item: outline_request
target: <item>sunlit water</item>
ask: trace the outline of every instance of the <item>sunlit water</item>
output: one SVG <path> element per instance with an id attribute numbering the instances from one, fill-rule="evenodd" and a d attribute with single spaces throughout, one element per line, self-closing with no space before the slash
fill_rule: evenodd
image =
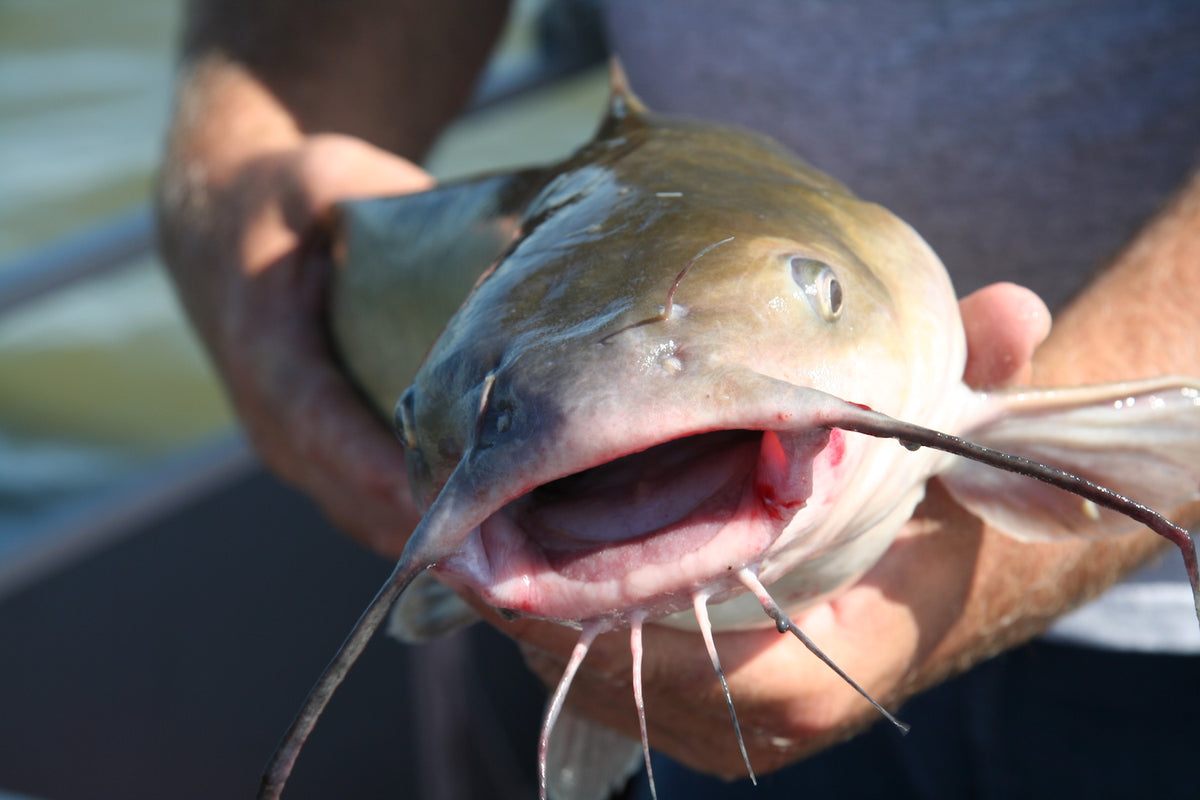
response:
<path id="1" fill-rule="evenodd" d="M 181 4 L 167 0 L 3 0 L 0 4 L 0 186 L 0 264 L 9 257 L 144 201 L 158 152 L 169 100 L 172 57 Z"/>
<path id="2" fill-rule="evenodd" d="M 232 421 L 210 369 L 180 315 L 167 284 L 152 257 L 127 269 L 79 284 L 0 316 L 0 560 L 23 547 L 35 520 L 82 493 L 101 488 L 230 428 Z M 10 259 L 147 204 L 168 114 L 180 4 L 169 0 L 0 0 L 0 271 Z M 476 118 L 450 132 L 429 165 L 442 176 L 555 158 L 588 137 L 601 107 L 605 89 L 603 76 L 595 75 Z"/>
<path id="3" fill-rule="evenodd" d="M 146 264 L 26 305 L 0 316 L 0 560 L 22 544 L 39 515 L 75 493 L 99 487 L 198 432 L 222 424 L 223 405 L 192 342 L 185 333 L 153 263 Z M 174 45 L 181 4 L 151 0 L 1 0 L 0 19 L 0 270 L 12 259 L 146 203 L 168 112 Z M 191 390 L 181 417 L 168 408 L 183 386 Z M 180 435 L 155 437 L 155 428 L 172 426 Z"/>

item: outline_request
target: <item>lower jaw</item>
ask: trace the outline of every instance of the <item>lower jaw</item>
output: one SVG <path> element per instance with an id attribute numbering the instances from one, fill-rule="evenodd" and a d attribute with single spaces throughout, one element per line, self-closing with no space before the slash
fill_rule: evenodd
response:
<path id="1" fill-rule="evenodd" d="M 691 607 L 696 592 L 726 593 L 738 586 L 737 571 L 756 564 L 783 530 L 779 521 L 762 511 L 751 487 L 741 487 L 741 501 L 721 515 L 699 520 L 691 518 L 678 525 L 633 539 L 570 551 L 542 548 L 503 510 L 481 525 L 479 539 L 490 573 L 487 580 L 467 580 L 487 603 L 525 615 L 566 622 L 575 622 L 602 617 L 625 618 L 635 613 L 654 619 Z"/>
<path id="2" fill-rule="evenodd" d="M 783 449 L 776 434 L 750 431 L 722 431 L 681 439 L 575 475 L 532 492 L 497 511 L 481 525 L 468 554 L 445 565 L 490 604 L 531 616 L 566 621 L 644 613 L 653 618 L 690 607 L 697 592 L 731 596 L 741 586 L 736 576 L 741 568 L 757 569 L 807 497 L 806 484 L 799 481 L 801 498 L 791 486 L 789 463 L 795 457 L 808 462 L 825 444 L 825 438 L 814 438 L 810 452 Z M 649 487 L 643 507 L 641 486 Z"/>

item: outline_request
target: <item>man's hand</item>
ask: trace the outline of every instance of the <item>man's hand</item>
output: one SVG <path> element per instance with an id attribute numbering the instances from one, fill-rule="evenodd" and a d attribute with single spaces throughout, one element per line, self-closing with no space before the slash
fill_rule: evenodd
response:
<path id="1" fill-rule="evenodd" d="M 882 560 L 854 586 L 796 616 L 800 628 L 872 695 L 893 708 L 910 695 L 1036 632 L 1080 593 L 1064 591 L 1056 579 L 1086 552 L 1083 543 L 1021 544 L 985 527 L 948 497 L 934 481 L 914 517 Z M 716 639 L 754 768 L 761 773 L 777 769 L 849 736 L 879 719 L 877 712 L 796 640 L 769 628 L 720 634 Z M 700 771 L 728 776 L 745 774 L 720 688 L 699 635 L 652 625 L 645 630 L 644 681 L 651 746 Z M 1049 313 L 1032 292 L 1007 284 L 996 284 L 961 301 L 970 350 L 966 376 L 976 388 L 1010 385 L 1028 379 L 1032 354 L 1049 332 Z M 568 703 L 632 737 L 639 735 L 630 686 L 631 660 L 627 631 L 599 637 L 573 683 Z M 524 645 L 527 662 L 549 684 L 557 682 L 578 632 L 530 620 L 490 620 Z M 1030 606 L 1040 609 L 1012 627 L 996 624 L 997 617 L 1019 617 Z"/>
<path id="2" fill-rule="evenodd" d="M 421 159 L 440 130 L 463 108 L 507 16 L 507 2 L 492 0 L 349 0 L 334 4 L 315 0 L 222 2 L 197 0 L 188 4 L 175 109 L 157 196 L 163 251 L 182 300 L 209 351 L 253 443 L 271 468 L 314 497 L 337 524 L 377 551 L 396 557 L 416 520 L 400 445 L 346 382 L 332 356 L 324 328 L 324 295 L 329 266 L 318 223 L 337 199 L 420 190 L 432 182 L 411 160 Z"/>
<path id="3" fill-rule="evenodd" d="M 346 135 L 317 135 L 241 159 L 195 186 L 186 185 L 186 157 L 176 166 L 183 172 L 165 179 L 162 205 L 165 255 L 183 301 L 224 380 L 231 399 L 257 451 L 274 471 L 315 498 L 335 523 L 378 552 L 396 557 L 418 517 L 408 489 L 403 451 L 393 434 L 364 404 L 335 361 L 324 326 L 325 293 L 331 266 L 320 223 L 337 200 L 381 194 L 395 194 L 428 188 L 433 180 L 417 166 Z"/>

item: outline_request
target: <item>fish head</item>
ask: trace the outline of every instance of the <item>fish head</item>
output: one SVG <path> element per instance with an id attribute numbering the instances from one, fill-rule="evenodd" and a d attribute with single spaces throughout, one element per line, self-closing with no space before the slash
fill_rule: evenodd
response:
<path id="1" fill-rule="evenodd" d="M 735 573 L 749 566 L 768 581 L 794 571 L 798 562 L 825 559 L 821 577 L 803 590 L 815 597 L 864 570 L 920 495 L 926 472 L 888 470 L 901 450 L 875 458 L 880 443 L 821 425 L 817 410 L 830 395 L 901 418 L 933 421 L 960 384 L 966 352 L 954 293 L 939 260 L 907 225 L 752 133 L 639 114 L 635 123 L 613 128 L 550 176 L 525 207 L 518 234 L 448 324 L 395 409 L 418 499 L 433 515 L 410 545 L 447 577 L 502 609 L 565 622 L 643 613 L 654 619 L 688 607 L 699 590 L 719 600 L 745 591 Z M 828 554 L 885 522 L 888 535 L 838 569 L 829 569 Z"/>
<path id="2" fill-rule="evenodd" d="M 1139 503 L 1085 477 L 1107 478 L 1164 507 L 1197 499 L 1200 381 L 1184 378 L 973 396 L 963 382 L 965 337 L 954 293 L 938 258 L 908 226 L 755 133 L 657 116 L 636 101 L 614 61 L 612 100 L 595 139 L 560 165 L 450 184 L 416 195 L 351 204 L 335 237 L 349 256 L 331 282 L 330 329 L 348 371 L 378 409 L 393 405 L 417 500 L 427 509 L 393 572 L 320 679 L 270 764 L 258 796 L 276 799 L 318 715 L 393 603 L 429 569 L 501 610 L 578 625 L 582 631 L 546 713 L 539 745 L 540 797 L 549 793 L 550 736 L 573 676 L 599 632 L 628 624 L 644 760 L 651 762 L 640 689 L 643 622 L 685 625 L 689 606 L 721 683 L 739 743 L 742 735 L 712 637 L 713 624 L 734 628 L 767 618 L 793 634 L 902 730 L 906 729 L 803 634 L 777 600 L 793 608 L 835 590 L 876 563 L 922 495 L 926 479 L 938 473 L 950 495 L 991 526 L 1024 537 L 1120 533 L 1099 510 L 1109 509 L 1147 526 L 1180 547 L 1200 619 L 1200 568 L 1191 534 Z M 405 391 L 413 353 L 430 345 L 422 323 L 458 308 Z M 965 457 L 981 467 L 949 467 L 942 453 Z"/>

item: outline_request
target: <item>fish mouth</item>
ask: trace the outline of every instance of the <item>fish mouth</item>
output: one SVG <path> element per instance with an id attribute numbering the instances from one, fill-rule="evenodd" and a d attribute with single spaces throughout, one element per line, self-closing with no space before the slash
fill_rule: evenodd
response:
<path id="1" fill-rule="evenodd" d="M 666 531 L 686 520 L 691 523 L 726 519 L 740 499 L 754 468 L 763 435 L 761 431 L 732 430 L 711 432 L 672 440 L 541 485 L 508 506 L 507 510 L 553 560 L 562 565 L 606 545 L 632 541 Z"/>
<path id="2" fill-rule="evenodd" d="M 657 444 L 540 484 L 498 509 L 480 525 L 475 543 L 476 557 L 467 559 L 476 580 L 467 580 L 489 604 L 528 615 L 563 621 L 628 616 L 632 611 L 652 618 L 690 607 L 697 590 L 719 597 L 723 592 L 742 591 L 735 572 L 761 559 L 811 492 L 810 462 L 828 441 L 828 431 L 810 432 L 807 436 L 781 435 L 772 431 L 735 429 L 700 432 Z M 450 562 L 451 573 L 461 572 Z"/>

